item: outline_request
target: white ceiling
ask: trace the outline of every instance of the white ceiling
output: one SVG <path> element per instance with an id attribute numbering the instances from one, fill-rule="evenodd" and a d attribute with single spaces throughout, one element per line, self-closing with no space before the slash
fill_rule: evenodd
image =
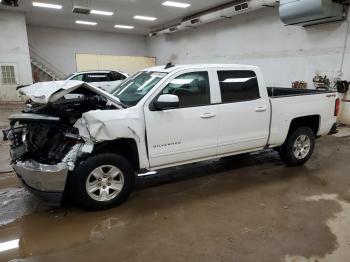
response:
<path id="1" fill-rule="evenodd" d="M 19 0 L 19 7 L 7 7 L 1 6 L 0 9 L 9 9 L 13 10 L 24 11 L 28 24 L 35 25 L 88 30 L 108 32 L 116 32 L 140 34 L 147 34 L 153 28 L 159 27 L 167 23 L 178 20 L 190 15 L 225 3 L 232 2 L 232 0 L 171 0 L 192 4 L 189 8 L 184 9 L 180 8 L 168 7 L 161 5 L 166 0 L 37 0 L 35 1 L 63 5 L 63 10 L 32 7 L 32 0 Z M 72 9 L 73 5 L 87 6 L 92 9 L 115 12 L 113 16 L 89 15 L 73 14 Z M 159 18 L 155 21 L 143 21 L 132 19 L 136 15 L 140 15 L 156 17 Z M 74 24 L 77 19 L 97 22 L 98 26 L 92 26 L 80 25 Z M 135 29 L 129 30 L 116 29 L 112 26 L 116 24 L 122 24 L 135 26 Z"/>

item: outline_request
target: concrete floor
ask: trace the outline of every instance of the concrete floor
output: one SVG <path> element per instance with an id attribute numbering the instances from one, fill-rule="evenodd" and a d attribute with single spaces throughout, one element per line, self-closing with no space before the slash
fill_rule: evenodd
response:
<path id="1" fill-rule="evenodd" d="M 88 212 L 75 207 L 64 207 L 57 209 L 50 209 L 37 202 L 32 196 L 19 186 L 13 174 L 5 169 L 0 175 L 0 261 L 19 261 L 61 261 L 259 261 L 349 261 L 350 255 L 350 166 L 349 162 L 350 150 L 350 139 L 349 132 L 343 132 L 341 136 L 326 137 L 318 140 L 315 155 L 304 167 L 288 168 L 284 166 L 275 152 L 271 151 L 257 153 L 247 156 L 189 165 L 184 168 L 174 168 L 150 177 L 138 178 L 136 191 L 124 205 L 103 212 Z M 0 165 L 6 165 L 8 145 L 4 142 L 0 146 Z M 1 252 L 4 243 L 18 239 L 18 246 L 10 250 Z"/>

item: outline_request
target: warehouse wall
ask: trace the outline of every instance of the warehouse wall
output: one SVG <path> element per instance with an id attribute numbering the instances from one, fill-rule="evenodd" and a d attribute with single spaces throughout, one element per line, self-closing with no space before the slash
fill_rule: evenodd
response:
<path id="1" fill-rule="evenodd" d="M 164 64 L 170 61 L 177 63 L 241 63 L 261 66 L 268 84 L 279 86 L 291 86 L 292 81 L 301 80 L 308 82 L 309 88 L 313 88 L 312 79 L 317 72 L 326 74 L 331 78 L 337 76 L 340 69 L 347 29 L 347 23 L 333 23 L 304 28 L 296 26 L 286 26 L 279 20 L 278 9 L 270 8 L 264 8 L 257 11 L 201 26 L 196 29 L 191 29 L 165 36 L 148 39 L 148 45 L 149 55 L 156 56 L 158 63 Z M 349 51 L 347 47 L 344 68 L 344 78 L 350 80 L 350 62 Z"/>
<path id="2" fill-rule="evenodd" d="M 0 11 L 0 64 L 10 64 L 15 66 L 17 75 L 18 84 L 32 84 L 32 77 L 29 53 L 28 47 L 27 34 L 24 14 L 19 12 Z M 17 85 L 2 85 L 0 80 L 0 100 L 18 100 L 19 98 L 18 94 L 15 89 Z"/>
<path id="3" fill-rule="evenodd" d="M 44 27 L 28 25 L 28 37 L 30 46 L 36 53 L 65 74 L 67 75 L 76 71 L 75 53 L 85 53 L 109 55 L 147 56 L 146 41 L 146 36 L 141 36 L 124 34 L 83 31 L 64 29 Z"/>

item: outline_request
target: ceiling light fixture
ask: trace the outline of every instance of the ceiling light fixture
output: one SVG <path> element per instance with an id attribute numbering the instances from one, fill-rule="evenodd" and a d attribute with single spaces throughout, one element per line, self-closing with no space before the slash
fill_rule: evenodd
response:
<path id="1" fill-rule="evenodd" d="M 116 25 L 113 27 L 117 28 L 124 29 L 134 29 L 134 26 L 124 25 Z"/>
<path id="2" fill-rule="evenodd" d="M 157 18 L 153 17 L 144 16 L 136 15 L 135 17 L 134 15 L 134 19 L 140 20 L 153 21 L 157 20 Z"/>
<path id="3" fill-rule="evenodd" d="M 78 20 L 74 22 L 77 24 L 87 25 L 91 25 L 94 26 L 98 24 L 96 22 L 86 21 Z"/>
<path id="4" fill-rule="evenodd" d="M 39 2 L 34 2 L 31 4 L 35 7 L 49 8 L 54 9 L 62 9 L 62 5 L 54 4 L 45 3 Z"/>
<path id="5" fill-rule="evenodd" d="M 166 1 L 162 3 L 162 5 L 171 7 L 186 8 L 190 7 L 191 5 L 192 4 L 178 2 L 170 1 Z"/>
<path id="6" fill-rule="evenodd" d="M 115 13 L 114 12 L 106 11 L 95 10 L 91 10 L 90 14 L 101 15 L 107 16 L 111 16 Z"/>

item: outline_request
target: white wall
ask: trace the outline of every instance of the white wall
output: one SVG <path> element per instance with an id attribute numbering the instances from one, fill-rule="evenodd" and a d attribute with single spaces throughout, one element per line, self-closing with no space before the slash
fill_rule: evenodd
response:
<path id="1" fill-rule="evenodd" d="M 39 55 L 65 74 L 67 75 L 76 71 L 75 53 L 86 53 L 108 55 L 119 55 L 142 56 L 147 56 L 146 41 L 146 37 L 144 36 L 133 35 L 113 33 L 108 33 L 88 31 L 83 31 L 63 29 L 28 25 L 28 36 L 30 45 Z"/>
<path id="2" fill-rule="evenodd" d="M 13 64 L 17 67 L 18 79 L 18 84 L 24 85 L 32 83 L 32 73 L 31 69 L 28 45 L 25 18 L 23 13 L 6 11 L 0 11 L 0 63 L 8 63 Z M 0 100 L 18 100 L 18 95 L 15 89 L 16 85 L 10 86 L 1 86 L 0 82 Z"/>
<path id="3" fill-rule="evenodd" d="M 312 79 L 317 72 L 325 73 L 331 78 L 336 77 L 340 68 L 346 35 L 347 23 L 333 23 L 304 28 L 296 26 L 286 26 L 279 20 L 278 9 L 270 8 L 264 8 L 257 11 L 201 26 L 196 29 L 191 29 L 169 35 L 148 39 L 148 45 L 149 55 L 156 56 L 158 64 L 164 64 L 170 61 L 177 63 L 239 63 L 257 65 L 262 68 L 267 83 L 271 85 L 290 87 L 293 81 L 302 80 L 308 82 L 308 87 L 313 88 Z M 347 47 L 344 68 L 344 78 L 350 80 L 350 60 L 349 51 Z"/>

